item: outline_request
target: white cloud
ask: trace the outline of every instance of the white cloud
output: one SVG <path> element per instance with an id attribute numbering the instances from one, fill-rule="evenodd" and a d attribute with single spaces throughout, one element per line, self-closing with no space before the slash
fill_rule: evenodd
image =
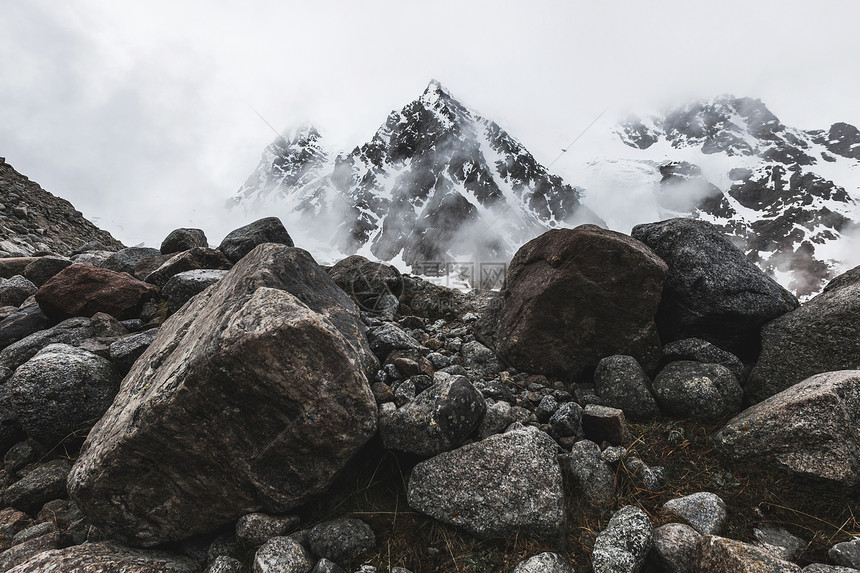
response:
<path id="1" fill-rule="evenodd" d="M 854 3 L 748 2 L 562 2 L 543 0 L 521 3 L 436 1 L 432 3 L 395 1 L 337 2 L 115 2 L 88 0 L 64 2 L 6 2 L 0 28 L 0 155 L 51 192 L 68 199 L 128 244 L 156 244 L 175 226 L 201 225 L 215 244 L 235 221 L 226 221 L 220 207 L 252 171 L 273 133 L 252 111 L 252 107 L 279 129 L 310 119 L 344 145 L 365 141 L 390 112 L 419 95 L 430 78 L 437 78 L 469 106 L 496 120 L 546 163 L 607 105 L 651 105 L 665 100 L 730 92 L 762 98 L 783 121 L 806 128 L 825 127 L 836 120 L 860 124 L 856 100 L 860 79 L 854 72 L 858 51 L 853 28 L 860 10 Z"/>

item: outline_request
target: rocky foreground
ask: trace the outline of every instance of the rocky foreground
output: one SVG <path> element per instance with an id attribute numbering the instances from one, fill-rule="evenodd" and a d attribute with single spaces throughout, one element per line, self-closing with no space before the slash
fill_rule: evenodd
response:
<path id="1" fill-rule="evenodd" d="M 3 452 L 0 571 L 163 572 L 510 571 L 518 572 L 791 571 L 846 573 L 860 569 L 857 514 L 860 477 L 860 272 L 848 272 L 805 305 L 765 275 L 708 222 L 676 219 L 637 227 L 630 236 L 592 226 L 553 230 L 523 245 L 510 264 L 503 292 L 462 295 L 354 255 L 326 269 L 294 244 L 279 220 L 270 217 L 236 230 L 213 249 L 200 229 L 177 229 L 157 249 L 136 247 L 0 259 L 0 446 Z"/>

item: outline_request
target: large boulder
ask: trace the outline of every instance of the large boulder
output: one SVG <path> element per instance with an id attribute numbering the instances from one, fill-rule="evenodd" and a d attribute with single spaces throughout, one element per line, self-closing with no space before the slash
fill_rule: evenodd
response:
<path id="1" fill-rule="evenodd" d="M 95 422 L 102 416 L 111 404 L 120 384 L 120 376 L 110 361 L 85 350 L 63 344 L 54 344 L 46 347 L 17 369 L 9 381 L 12 405 L 18 420 L 27 435 L 44 446 L 49 448 L 65 441 L 81 441 Z"/>
<path id="2" fill-rule="evenodd" d="M 126 573 L 197 573 L 199 569 L 194 561 L 187 557 L 182 557 L 161 552 L 132 549 L 108 542 L 98 542 L 41 552 L 11 569 L 10 573 L 30 573 L 36 571 L 64 571 L 80 573 L 111 573 L 119 571 Z"/>
<path id="3" fill-rule="evenodd" d="M 860 368 L 860 284 L 855 283 L 828 291 L 812 299 L 799 308 L 768 323 L 762 330 L 762 349 L 761 356 L 751 372 L 745 388 L 749 402 L 757 402 L 775 394 L 813 375 L 825 372 Z"/>
<path id="4" fill-rule="evenodd" d="M 656 320 L 662 341 L 666 343 L 685 338 L 702 338 L 743 358 L 754 357 L 759 347 L 759 330 L 763 324 L 798 307 L 797 299 L 752 263 L 717 227 L 705 221 L 679 218 L 633 227 L 632 236 L 646 244 L 669 265 L 669 270 Z"/>
<path id="5" fill-rule="evenodd" d="M 668 266 L 649 249 L 629 236 L 590 225 L 575 228 L 551 230 L 525 244 L 514 256 L 507 270 L 501 303 L 489 307 L 483 319 L 476 324 L 476 333 L 490 346 L 517 368 L 569 380 L 588 380 L 601 358 L 618 354 L 632 355 L 648 369 L 656 368 L 660 355 L 660 345 L 654 320 Z"/>
<path id="6" fill-rule="evenodd" d="M 280 220 L 276 217 L 268 217 L 256 221 L 232 231 L 224 238 L 218 248 L 230 261 L 235 263 L 250 252 L 257 246 L 264 243 L 275 243 L 293 247 L 294 243 Z"/>
<path id="7" fill-rule="evenodd" d="M 606 405 L 622 410 L 629 419 L 640 421 L 650 421 L 659 415 L 659 409 L 650 388 L 651 385 L 647 375 L 634 357 L 622 355 L 613 355 L 602 359 L 598 364 L 594 372 L 595 392 Z"/>
<path id="8" fill-rule="evenodd" d="M 196 247 L 208 247 L 208 242 L 203 230 L 194 228 L 180 228 L 172 231 L 163 241 L 160 246 L 160 253 L 164 255 L 172 254 L 192 249 Z"/>
<path id="9" fill-rule="evenodd" d="M 26 266 L 23 273 L 25 277 L 38 287 L 42 286 L 48 280 L 66 267 L 71 265 L 72 261 L 68 258 L 56 256 L 46 256 L 38 258 Z"/>
<path id="10" fill-rule="evenodd" d="M 251 511 L 282 513 L 325 491 L 349 459 L 375 434 L 377 409 L 364 372 L 370 356 L 356 307 L 304 250 L 267 243 L 250 252 L 221 282 L 201 294 L 165 322 L 152 344 L 134 364 L 109 411 L 91 431 L 69 478 L 68 490 L 94 524 L 102 526 L 136 544 L 148 546 L 212 530 Z"/>
<path id="11" fill-rule="evenodd" d="M 824 373 L 811 377 L 743 411 L 714 435 L 714 442 L 729 456 L 737 460 L 785 469 L 795 473 L 839 482 L 851 486 L 860 484 L 860 435 L 856 430 L 860 425 L 860 370 Z"/>
<path id="12" fill-rule="evenodd" d="M 61 271 L 45 283 L 35 294 L 36 300 L 46 315 L 56 321 L 75 316 L 91 316 L 98 312 L 106 313 L 120 320 L 138 317 L 145 303 L 158 298 L 158 289 L 125 273 L 86 265 L 74 264 Z"/>
<path id="13" fill-rule="evenodd" d="M 379 313 L 387 308 L 389 297 L 394 297 L 394 305 L 396 310 L 398 297 L 403 293 L 403 279 L 400 272 L 393 266 L 370 261 L 361 255 L 352 255 L 338 262 L 327 270 L 329 274 L 338 286 L 346 292 L 363 311 L 374 313 Z"/>
<path id="14" fill-rule="evenodd" d="M 172 314 L 179 310 L 187 301 L 221 279 L 227 274 L 228 270 L 204 269 L 196 269 L 179 273 L 171 277 L 162 289 L 162 293 L 168 305 L 168 312 Z"/>
<path id="15" fill-rule="evenodd" d="M 409 479 L 407 499 L 410 507 L 443 522 L 460 528 L 480 538 L 504 537 L 518 535 L 559 538 L 564 534 L 566 521 L 561 471 L 556 458 L 557 445 L 548 435 L 532 427 L 515 429 L 428 459 L 415 466 Z"/>
<path id="16" fill-rule="evenodd" d="M 653 540 L 653 530 L 648 515 L 640 508 L 633 506 L 625 506 L 615 512 L 604 530 L 599 533 L 595 541 L 592 557 L 592 564 L 594 573 L 638 573 L 644 564 Z"/>
<path id="17" fill-rule="evenodd" d="M 49 328 L 51 323 L 38 305 L 33 305 L 25 308 L 6 317 L 0 323 L 0 350 L 36 332 Z"/>

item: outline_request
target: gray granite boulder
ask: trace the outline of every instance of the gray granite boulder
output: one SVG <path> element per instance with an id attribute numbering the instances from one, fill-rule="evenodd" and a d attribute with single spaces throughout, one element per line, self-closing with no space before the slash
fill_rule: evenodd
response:
<path id="1" fill-rule="evenodd" d="M 860 538 L 855 538 L 851 540 L 835 544 L 828 552 L 828 555 L 832 561 L 838 565 L 846 567 L 851 567 L 856 569 L 860 569 Z"/>
<path id="2" fill-rule="evenodd" d="M 187 301 L 224 277 L 228 271 L 221 269 L 194 269 L 176 274 L 169 278 L 162 290 L 162 294 L 167 303 L 169 313 L 176 313 Z"/>
<path id="3" fill-rule="evenodd" d="M 557 553 L 549 552 L 544 552 L 528 558 L 520 562 L 515 568 L 513 573 L 574 573 L 574 571 L 566 559 Z"/>
<path id="4" fill-rule="evenodd" d="M 36 293 L 38 289 L 31 281 L 20 275 L 16 275 L 8 279 L 0 279 L 0 306 L 11 306 L 18 307 L 28 298 Z"/>
<path id="5" fill-rule="evenodd" d="M 686 524 L 676 523 L 670 523 L 653 529 L 653 545 L 648 557 L 648 562 L 654 570 L 669 573 L 694 573 L 697 557 L 697 549 L 701 534 Z"/>
<path id="6" fill-rule="evenodd" d="M 860 370 L 848 370 L 820 374 L 809 378 L 741 412 L 713 436 L 714 443 L 730 458 L 765 467 L 781 468 L 802 475 L 836 481 L 851 486 L 860 484 L 860 458 L 856 455 L 860 447 L 860 437 L 856 430 L 860 425 Z"/>
<path id="7" fill-rule="evenodd" d="M 27 435 L 48 449 L 66 441 L 82 441 L 90 429 L 109 408 L 119 388 L 121 375 L 110 361 L 85 350 L 64 344 L 52 344 L 42 349 L 32 358 L 17 369 L 9 381 L 12 406 L 18 420 Z"/>
<path id="8" fill-rule="evenodd" d="M 411 508 L 481 538 L 506 537 L 520 535 L 559 538 L 565 531 L 566 519 L 561 471 L 556 456 L 558 446 L 548 435 L 532 427 L 508 431 L 436 456 L 416 465 L 409 479 L 407 498 Z"/>
<path id="9" fill-rule="evenodd" d="M 266 243 L 274 243 L 293 247 L 294 243 L 280 220 L 276 217 L 268 217 L 256 221 L 232 231 L 223 239 L 218 248 L 231 262 L 235 263 L 253 250 L 256 246 Z"/>
<path id="10" fill-rule="evenodd" d="M 316 524 L 307 534 L 307 544 L 311 551 L 318 557 L 325 558 L 341 565 L 347 566 L 353 563 L 364 553 L 373 549 L 376 544 L 376 539 L 372 529 L 363 521 L 351 518 L 344 518 Z"/>
<path id="11" fill-rule="evenodd" d="M 676 361 L 669 364 L 661 370 L 652 383 L 652 390 L 662 411 L 671 416 L 679 418 L 689 418 L 703 420 L 714 420 L 741 410 L 743 398 L 743 390 L 734 374 L 727 368 L 718 364 L 711 364 L 689 361 Z"/>
<path id="12" fill-rule="evenodd" d="M 313 565 L 312 556 L 300 543 L 289 537 L 276 537 L 271 539 L 258 549 L 254 557 L 253 566 L 253 573 L 308 573 Z"/>
<path id="13" fill-rule="evenodd" d="M 802 569 L 797 565 L 778 558 L 768 551 L 759 547 L 731 539 L 710 535 L 705 535 L 700 539 L 697 552 L 698 556 L 696 573 L 799 573 Z"/>
<path id="14" fill-rule="evenodd" d="M 633 356 L 614 355 L 602 359 L 598 364 L 594 373 L 595 393 L 601 398 L 605 405 L 622 410 L 627 418 L 638 421 L 647 421 L 651 420 L 659 415 L 659 409 L 656 401 L 650 389 L 651 383 L 646 373 Z"/>
<path id="15" fill-rule="evenodd" d="M 594 573 L 636 573 L 642 569 L 652 544 L 653 530 L 647 514 L 638 507 L 626 506 L 614 513 L 605 529 L 598 534 L 594 546 L 592 556 L 592 564 Z"/>
<path id="16" fill-rule="evenodd" d="M 672 499 L 663 504 L 663 509 L 672 512 L 702 535 L 715 535 L 721 533 L 727 518 L 727 508 L 725 503 L 718 495 L 708 492 L 698 492 L 682 497 Z"/>

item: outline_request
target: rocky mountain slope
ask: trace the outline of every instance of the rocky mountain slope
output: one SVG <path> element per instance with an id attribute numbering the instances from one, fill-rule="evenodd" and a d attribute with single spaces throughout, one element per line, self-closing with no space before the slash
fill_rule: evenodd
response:
<path id="1" fill-rule="evenodd" d="M 580 191 L 553 175 L 500 126 L 462 105 L 437 82 L 432 81 L 422 95 L 399 111 L 392 112 L 371 140 L 344 154 L 329 150 L 319 132 L 312 127 L 301 128 L 288 138 L 278 138 L 266 148 L 259 165 L 229 204 L 253 212 L 284 214 L 292 225 L 309 225 L 333 235 L 342 253 L 361 252 L 379 260 L 400 258 L 408 264 L 452 260 L 507 261 L 521 243 L 550 228 L 600 220 L 580 204 Z"/>
<path id="2" fill-rule="evenodd" d="M 604 179 L 629 191 L 632 202 L 635 190 L 645 193 L 634 200 L 648 204 L 643 211 L 659 218 L 686 216 L 711 221 L 736 240 L 750 258 L 800 295 L 819 292 L 825 281 L 842 267 L 846 254 L 844 237 L 856 235 L 860 214 L 860 130 L 842 122 L 827 129 L 806 131 L 783 124 L 760 100 L 727 96 L 707 101 L 700 101 L 641 118 L 633 116 L 604 132 L 615 144 L 602 146 L 599 157 L 591 157 L 572 171 L 580 173 L 598 212 Z"/>
<path id="3" fill-rule="evenodd" d="M 44 190 L 37 184 L 18 172 L 2 158 L 0 158 L 0 256 L 28 256 L 38 253 L 51 253 L 67 256 L 86 243 L 95 242 L 100 243 L 104 249 L 117 250 L 124 246 L 106 231 L 100 229 L 87 220 L 67 201 Z"/>
<path id="4" fill-rule="evenodd" d="M 176 229 L 158 248 L 83 252 L 74 263 L 57 257 L 32 257 L 39 288 L 20 275 L 0 282 L 0 494 L 0 571 L 275 573 L 280 572 L 560 572 L 603 572 L 762 571 L 845 573 L 860 570 L 858 433 L 860 421 L 860 273 L 847 273 L 804 305 L 755 266 L 712 223 L 680 218 L 635 227 L 632 236 L 590 225 L 549 231 L 522 246 L 512 259 L 503 293 L 451 291 L 354 254 L 326 270 L 299 247 L 276 217 L 235 229 L 211 250 L 201 229 Z"/>

